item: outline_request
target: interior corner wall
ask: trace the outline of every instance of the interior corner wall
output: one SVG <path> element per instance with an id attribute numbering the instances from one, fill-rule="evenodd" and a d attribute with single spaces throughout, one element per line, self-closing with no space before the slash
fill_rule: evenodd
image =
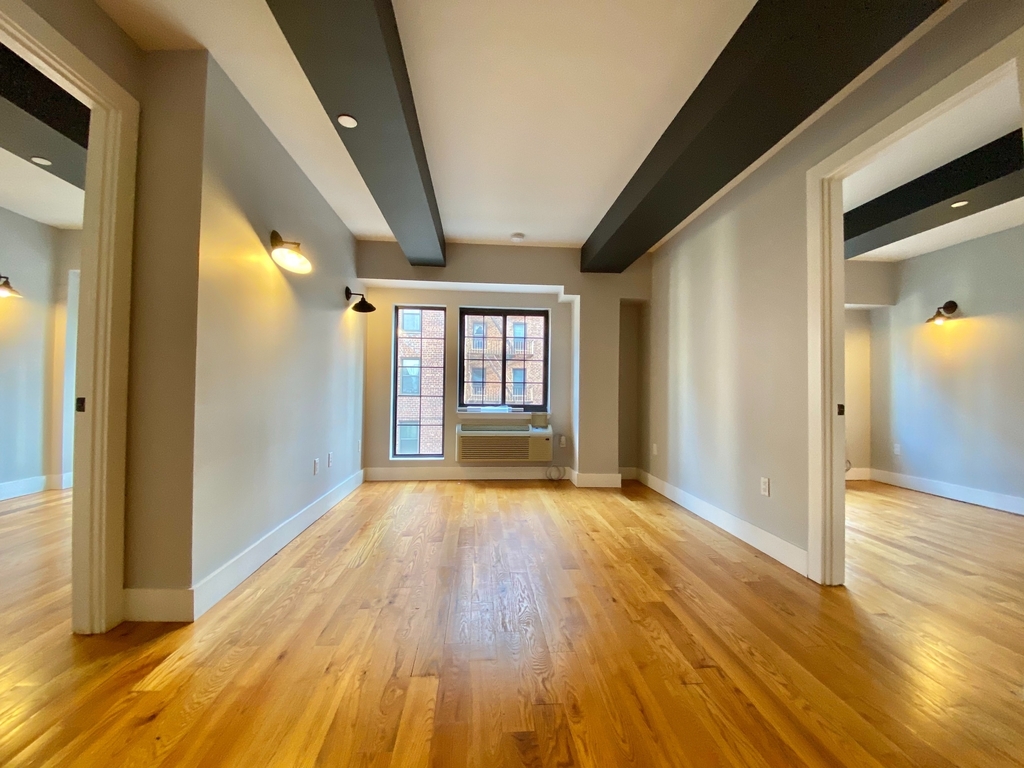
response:
<path id="1" fill-rule="evenodd" d="M 640 434 L 641 380 L 641 321 L 642 305 L 634 302 L 623 302 L 620 307 L 619 360 L 618 372 L 619 382 L 619 467 L 627 469 L 637 469 L 641 465 L 639 447 Z"/>
<path id="2" fill-rule="evenodd" d="M 458 423 L 459 313 L 461 307 L 504 308 L 536 308 L 549 310 L 549 409 L 555 440 L 552 464 L 575 469 L 572 418 L 572 307 L 552 294 L 370 288 L 377 311 L 367 316 L 366 395 L 364 441 L 365 464 L 369 471 L 388 468 L 392 471 L 445 468 L 457 467 L 456 427 Z M 446 311 L 446 328 L 444 457 L 425 459 L 393 458 L 391 449 L 395 307 L 401 305 L 445 307 Z M 558 447 L 558 435 L 567 436 L 566 448 Z M 473 463 L 473 468 L 482 469 L 485 465 Z M 531 465 L 516 465 L 517 470 Z"/>
<path id="3" fill-rule="evenodd" d="M 871 459 L 871 316 L 869 311 L 846 309 L 845 314 L 845 355 L 846 457 L 852 469 L 861 470 L 854 479 L 863 479 L 872 466 Z"/>
<path id="4" fill-rule="evenodd" d="M 1024 279 L 1024 227 L 1017 227 L 899 263 L 899 302 L 893 307 L 873 311 L 872 341 L 877 368 L 873 382 L 873 468 L 891 474 L 890 481 L 922 480 L 939 484 L 928 492 L 945 495 L 942 484 L 980 491 L 1011 500 L 1007 506 L 1024 514 Z M 937 307 L 952 298 L 961 306 L 959 317 L 940 326 L 926 323 Z M 997 507 L 999 502 L 971 496 L 970 501 Z"/>
<path id="5" fill-rule="evenodd" d="M 125 528 L 125 587 L 129 589 L 188 589 L 192 582 L 192 504 L 196 369 L 196 338 L 205 103 L 208 55 L 202 51 L 150 53 L 145 59 L 139 143 L 132 279 Z"/>
<path id="6" fill-rule="evenodd" d="M 816 164 L 1024 25 L 1024 4 L 1013 0 L 966 3 L 809 127 L 655 252 L 651 313 L 652 355 L 651 431 L 660 453 L 652 458 L 652 475 L 707 508 L 707 515 L 730 523 L 751 542 L 769 542 L 806 560 L 809 492 L 807 274 L 808 270 L 806 173 Z M 760 495 L 759 478 L 771 478 L 771 497 Z"/>
<path id="7" fill-rule="evenodd" d="M 346 284 L 355 288 L 355 242 L 350 232 L 211 57 L 206 80 L 196 362 L 195 401 L 192 582 L 196 588 L 197 612 L 246 577 L 300 530 L 337 503 L 361 472 L 359 445 L 362 433 L 365 318 L 349 309 L 343 295 Z M 286 273 L 272 262 L 267 248 L 271 228 L 300 243 L 315 269 L 307 276 Z M 319 472 L 314 476 L 314 459 L 319 459 Z"/>

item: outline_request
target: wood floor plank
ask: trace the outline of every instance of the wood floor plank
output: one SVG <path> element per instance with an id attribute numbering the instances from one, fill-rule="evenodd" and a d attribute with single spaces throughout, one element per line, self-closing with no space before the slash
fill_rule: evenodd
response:
<path id="1" fill-rule="evenodd" d="M 498 768 L 502 766 L 740 768 L 1024 766 L 1024 518 L 873 483 L 850 483 L 847 496 L 847 587 L 821 588 L 637 483 L 618 489 L 577 489 L 566 482 L 427 482 L 366 484 L 300 536 L 196 623 L 188 625 L 125 624 L 103 637 L 70 636 L 70 491 L 47 492 L 0 503 L 0 766 L 324 766 Z"/>

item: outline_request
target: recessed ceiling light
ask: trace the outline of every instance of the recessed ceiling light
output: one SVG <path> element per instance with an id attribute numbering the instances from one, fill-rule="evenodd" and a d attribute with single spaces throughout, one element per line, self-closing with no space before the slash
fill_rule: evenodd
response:
<path id="1" fill-rule="evenodd" d="M 49 159 L 39 156 L 34 156 L 29 159 L 37 165 L 46 167 L 52 165 L 52 163 Z"/>
<path id="2" fill-rule="evenodd" d="M 952 203 L 950 208 L 960 208 L 968 205 L 970 201 L 962 200 Z"/>
<path id="3" fill-rule="evenodd" d="M 347 114 L 340 114 L 337 119 L 338 123 L 343 127 L 348 128 L 354 128 L 358 125 L 358 121 L 352 116 Z"/>
<path id="4" fill-rule="evenodd" d="M 512 234 L 510 238 L 512 242 L 516 242 L 517 243 L 525 241 L 525 233 L 517 232 Z"/>

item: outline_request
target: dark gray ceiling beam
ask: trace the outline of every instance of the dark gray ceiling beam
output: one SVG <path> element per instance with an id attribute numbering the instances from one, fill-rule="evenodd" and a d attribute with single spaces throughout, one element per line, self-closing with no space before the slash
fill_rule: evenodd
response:
<path id="1" fill-rule="evenodd" d="M 866 203 L 844 214 L 844 256 L 849 259 L 1024 196 L 1024 132 L 1019 129 Z"/>
<path id="2" fill-rule="evenodd" d="M 587 272 L 621 272 L 833 97 L 943 5 L 945 0 L 759 0 L 582 248 L 581 270 Z"/>
<path id="3" fill-rule="evenodd" d="M 269 6 L 309 80 L 408 260 L 414 265 L 445 266 L 445 240 L 391 0 L 268 0 Z M 347 130 L 336 123 L 339 115 L 355 116 L 359 126 Z"/>
<path id="4" fill-rule="evenodd" d="M 74 142 L 84 149 L 88 147 L 88 137 L 91 113 L 89 108 L 7 47 L 0 44 L 0 96 Z"/>
<path id="5" fill-rule="evenodd" d="M 44 158 L 52 164 L 40 168 L 84 190 L 85 182 L 87 149 L 4 98 L 0 98 L 0 147 L 29 162 L 34 156 Z"/>

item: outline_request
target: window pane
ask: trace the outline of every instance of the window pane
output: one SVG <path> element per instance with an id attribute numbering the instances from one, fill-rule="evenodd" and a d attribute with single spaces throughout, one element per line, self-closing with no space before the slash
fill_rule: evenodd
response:
<path id="1" fill-rule="evenodd" d="M 399 307 L 395 318 L 396 350 L 396 366 L 394 388 L 394 455 L 399 456 L 442 456 L 443 452 L 445 309 Z"/>
<path id="2" fill-rule="evenodd" d="M 463 377 L 460 394 L 461 404 L 478 406 L 501 405 L 538 409 L 546 406 L 547 378 L 547 312 L 537 312 L 494 310 L 467 311 L 462 317 L 464 342 L 460 349 Z"/>

